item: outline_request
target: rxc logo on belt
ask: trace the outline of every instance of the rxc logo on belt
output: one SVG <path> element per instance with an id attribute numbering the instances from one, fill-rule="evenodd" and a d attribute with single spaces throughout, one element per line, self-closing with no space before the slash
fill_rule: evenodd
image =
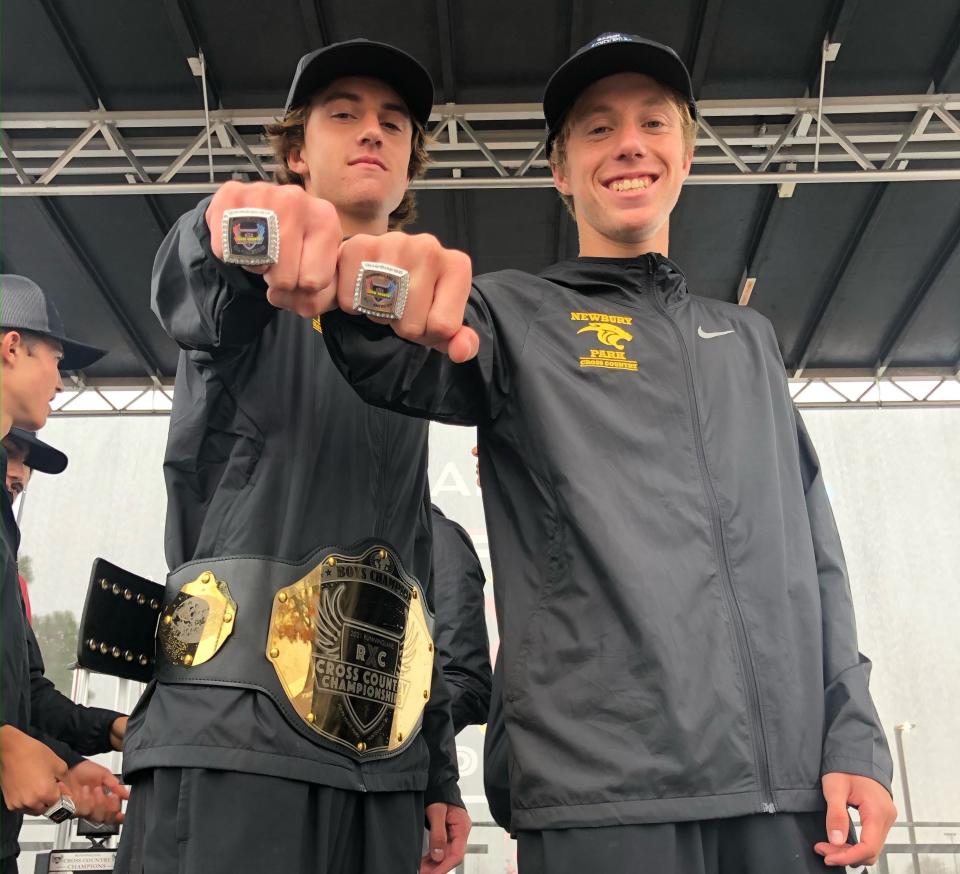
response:
<path id="1" fill-rule="evenodd" d="M 577 334 L 595 333 L 598 342 L 608 348 L 592 348 L 578 360 L 581 368 L 600 368 L 631 371 L 637 371 L 637 361 L 627 357 L 628 351 L 625 345 L 633 340 L 633 335 L 623 326 L 632 326 L 633 318 L 629 316 L 613 315 L 602 313 L 570 312 L 571 321 L 589 323 L 578 329 Z"/>

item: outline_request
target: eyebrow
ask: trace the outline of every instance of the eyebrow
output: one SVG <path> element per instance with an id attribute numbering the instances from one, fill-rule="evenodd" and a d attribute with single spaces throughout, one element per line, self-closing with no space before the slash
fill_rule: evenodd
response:
<path id="1" fill-rule="evenodd" d="M 362 103 L 362 98 L 358 95 L 354 93 L 346 91 L 334 91 L 325 96 L 320 103 L 325 106 L 330 103 L 339 100 L 345 100 L 357 104 Z M 381 109 L 397 112 L 408 118 L 410 117 L 409 111 L 403 103 L 386 102 L 381 105 Z"/>

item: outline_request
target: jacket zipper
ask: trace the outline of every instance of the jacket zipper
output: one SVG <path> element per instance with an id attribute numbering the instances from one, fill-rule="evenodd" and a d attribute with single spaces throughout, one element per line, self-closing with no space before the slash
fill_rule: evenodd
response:
<path id="1" fill-rule="evenodd" d="M 714 544 L 720 560 L 721 587 L 735 630 L 739 658 L 745 675 L 750 709 L 751 729 L 755 760 L 761 788 L 761 813 L 777 813 L 772 793 L 772 780 L 760 701 L 759 683 L 751 653 L 741 606 L 732 583 L 732 576 L 722 528 L 719 503 L 709 471 L 703 441 L 699 408 L 694 386 L 693 374 L 688 351 L 679 326 L 669 314 L 655 287 L 652 294 L 656 308 L 671 326 L 679 345 L 690 404 L 694 436 L 701 476 L 709 502 Z M 656 261 L 652 256 L 648 256 L 648 274 L 654 274 Z"/>

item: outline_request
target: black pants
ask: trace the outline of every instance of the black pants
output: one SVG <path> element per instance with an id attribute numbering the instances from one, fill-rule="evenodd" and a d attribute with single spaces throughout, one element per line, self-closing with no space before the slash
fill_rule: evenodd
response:
<path id="1" fill-rule="evenodd" d="M 18 874 L 18 865 L 16 856 L 11 856 L 0 859 L 0 874 Z"/>
<path id="2" fill-rule="evenodd" d="M 120 874 L 299 874 L 417 874 L 421 853 L 424 817 L 423 795 L 417 792 L 361 793 L 259 775 L 201 769 L 161 768 L 142 773 L 133 783 L 114 871 Z"/>
<path id="3" fill-rule="evenodd" d="M 522 832 L 518 833 L 519 874 L 712 874 L 819 874 L 841 870 L 827 867 L 813 849 L 815 843 L 826 840 L 825 813 L 786 813 L 671 824 L 635 825 Z"/>

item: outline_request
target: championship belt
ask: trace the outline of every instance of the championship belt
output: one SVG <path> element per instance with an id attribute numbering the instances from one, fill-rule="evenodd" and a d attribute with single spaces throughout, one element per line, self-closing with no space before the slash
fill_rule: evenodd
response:
<path id="1" fill-rule="evenodd" d="M 152 679 L 155 667 L 155 637 L 160 609 L 164 598 L 164 586 L 133 574 L 99 557 L 94 561 L 80 624 L 77 658 L 79 667 L 100 673 L 146 683 Z"/>
<path id="2" fill-rule="evenodd" d="M 157 679 L 161 682 L 229 686 L 253 689 L 269 696 L 296 730 L 319 745 L 331 747 L 361 760 L 398 754 L 416 738 L 430 693 L 434 659 L 433 622 L 418 581 L 405 571 L 395 551 L 383 542 L 366 541 L 353 548 L 321 548 L 300 564 L 252 556 L 193 561 L 169 575 L 157 635 Z"/>

